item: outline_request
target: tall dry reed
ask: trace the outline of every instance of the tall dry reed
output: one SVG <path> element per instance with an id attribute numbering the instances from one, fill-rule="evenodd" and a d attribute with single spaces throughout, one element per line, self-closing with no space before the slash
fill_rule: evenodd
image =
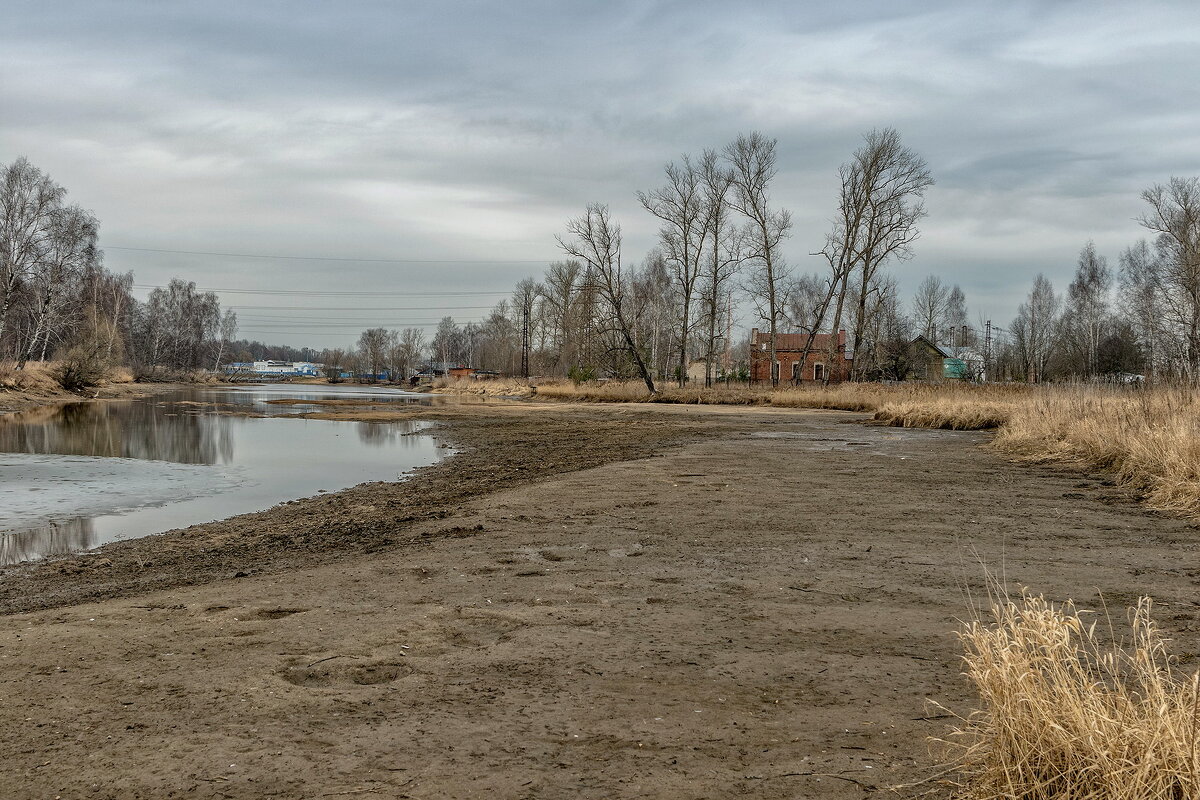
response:
<path id="1" fill-rule="evenodd" d="M 1107 642 L 1097 631 L 1097 623 L 1072 604 L 1056 605 L 1039 596 L 1025 596 L 1018 601 L 1003 599 L 993 604 L 991 621 L 974 620 L 960 635 L 965 651 L 966 674 L 979 693 L 982 708 L 968 716 L 949 741 L 952 757 L 964 774 L 964 795 L 972 800 L 1176 800 L 1200 797 L 1200 762 L 1196 746 L 1200 730 L 1200 675 L 1182 673 L 1169 656 L 1165 642 L 1152 620 L 1150 599 L 1143 598 L 1131 615 L 1131 636 L 1124 642 Z"/>
<path id="2" fill-rule="evenodd" d="M 1135 391 L 1100 387 L 1044 387 L 1015 406 L 1009 419 L 996 436 L 996 445 L 1004 451 L 1033 460 L 1077 463 L 1087 469 L 1109 471 L 1121 485 L 1142 494 L 1146 503 L 1156 509 L 1200 515 L 1200 400 L 1195 389 L 1165 386 Z"/>

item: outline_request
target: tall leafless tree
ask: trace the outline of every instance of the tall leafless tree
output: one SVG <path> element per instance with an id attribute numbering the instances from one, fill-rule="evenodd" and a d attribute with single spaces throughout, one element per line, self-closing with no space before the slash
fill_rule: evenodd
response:
<path id="1" fill-rule="evenodd" d="M 21 282 L 34 270 L 49 248 L 53 229 L 52 220 L 61 203 L 66 191 L 22 156 L 0 170 L 0 338 L 3 338 L 11 306 Z"/>
<path id="2" fill-rule="evenodd" d="M 919 285 L 912 301 L 912 317 L 919 333 L 935 343 L 938 341 L 939 327 L 947 312 L 949 297 L 949 289 L 939 277 L 930 274 Z"/>
<path id="3" fill-rule="evenodd" d="M 567 238 L 556 236 L 560 248 L 567 254 L 582 261 L 588 266 L 591 279 L 605 303 L 613 324 L 640 376 L 651 393 L 655 392 L 654 380 L 634 339 L 629 320 L 629 311 L 626 307 L 626 279 L 622 270 L 622 236 L 620 226 L 612 220 L 607 206 L 593 203 L 587 206 L 583 216 L 571 219 L 567 224 Z"/>
<path id="4" fill-rule="evenodd" d="M 713 221 L 712 215 L 706 212 L 706 189 L 702 165 L 695 164 L 689 155 L 684 155 L 679 163 L 668 163 L 665 168 L 667 183 L 658 189 L 648 192 L 638 192 L 637 196 L 643 207 L 663 223 L 659 232 L 660 247 L 678 294 L 678 338 L 679 346 L 677 375 L 680 386 L 687 384 L 688 375 L 690 334 L 694 323 L 692 313 L 702 268 L 705 247 L 708 243 L 708 227 Z"/>
<path id="5" fill-rule="evenodd" d="M 1050 361 L 1054 353 L 1059 324 L 1060 298 L 1054 291 L 1051 283 L 1043 275 L 1037 274 L 1032 289 L 1025 302 L 1019 307 L 1017 316 L 1011 324 L 1010 329 L 1026 379 L 1032 383 L 1039 382 L 1045 379 Z"/>
<path id="6" fill-rule="evenodd" d="M 708 244 L 701 259 L 701 291 L 706 332 L 705 361 L 705 386 L 711 386 L 714 378 L 714 366 L 718 337 L 721 323 L 731 312 L 734 279 L 745 259 L 745 230 L 732 223 L 729 195 L 735 182 L 734 172 L 722 165 L 718 152 L 707 148 L 701 156 L 700 168 Z M 725 341 L 726 348 L 733 343 Z"/>
<path id="7" fill-rule="evenodd" d="M 786 210 L 772 208 L 770 190 L 778 171 L 776 140 L 768 138 L 757 132 L 739 137 L 725 148 L 724 153 L 733 173 L 733 184 L 729 205 L 748 220 L 745 248 L 746 262 L 751 267 L 746 286 L 759 316 L 768 326 L 768 344 L 772 386 L 778 386 L 780 377 L 778 373 L 777 340 L 780 324 L 784 317 L 788 268 L 780 250 L 782 241 L 789 236 L 792 225 L 790 213 Z"/>
<path id="8" fill-rule="evenodd" d="M 31 330 L 26 337 L 26 346 L 22 348 L 17 366 L 20 370 L 36 353 L 40 344 L 44 352 L 53 332 L 54 321 L 70 298 L 70 288 L 77 285 L 86 269 L 94 264 L 100 258 L 97 245 L 98 223 L 93 215 L 77 206 L 58 206 L 49 215 L 40 255 L 26 275 L 32 298 L 30 311 Z M 94 326 L 96 330 L 108 330 L 102 326 Z"/>
<path id="9" fill-rule="evenodd" d="M 1200 374 L 1200 178 L 1172 177 L 1166 185 L 1155 185 L 1141 195 L 1151 209 L 1139 218 L 1140 224 L 1157 234 L 1155 245 L 1157 257 L 1151 265 L 1158 271 L 1157 279 L 1162 290 L 1164 307 L 1181 333 L 1186 346 L 1186 366 L 1189 377 L 1196 379 Z"/>
<path id="10" fill-rule="evenodd" d="M 1080 252 L 1074 277 L 1068 288 L 1063 328 L 1074 356 L 1072 366 L 1075 372 L 1089 377 L 1098 374 L 1100 348 L 1110 323 L 1109 294 L 1111 287 L 1111 271 L 1105 258 L 1097 253 L 1093 242 L 1089 241 Z"/>
<path id="11" fill-rule="evenodd" d="M 1145 364 L 1149 371 L 1148 378 L 1154 380 L 1160 371 L 1168 370 L 1170 361 L 1167 357 L 1173 346 L 1166 336 L 1165 294 L 1162 290 L 1155 252 L 1144 239 L 1123 250 L 1119 258 L 1119 291 L 1121 314 L 1131 326 L 1145 358 Z"/>

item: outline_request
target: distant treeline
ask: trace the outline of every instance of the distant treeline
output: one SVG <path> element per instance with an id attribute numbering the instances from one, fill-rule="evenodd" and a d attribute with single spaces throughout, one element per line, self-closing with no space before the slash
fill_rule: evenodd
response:
<path id="1" fill-rule="evenodd" d="M 140 370 L 189 370 L 214 366 L 224 356 L 226 342 L 236 333 L 237 321 L 233 311 L 222 312 L 216 294 L 198 291 L 192 282 L 175 279 L 168 286 L 154 289 L 144 303 L 133 298 L 133 273 L 116 274 L 103 267 L 103 253 L 98 244 L 99 222 L 91 212 L 66 201 L 66 190 L 23 157 L 10 164 L 0 166 L 0 359 L 15 361 L 19 370 L 29 361 L 57 358 L 91 362 L 97 370 L 116 364 L 129 364 Z"/>
<path id="2" fill-rule="evenodd" d="M 1200 178 L 1173 178 L 1142 193 L 1147 210 L 1137 221 L 1154 235 L 1123 250 L 1116 275 L 1091 242 L 1083 247 L 1064 296 L 1041 274 L 1010 323 L 972 318 L 962 289 L 930 275 L 907 304 L 900 297 L 889 265 L 911 258 L 932 177 L 922 157 L 902 145 L 895 130 L 871 131 L 839 171 L 840 185 L 831 227 L 817 251 L 825 270 L 800 274 L 782 257 L 781 244 L 790 234 L 791 215 L 771 204 L 770 189 L 777 172 L 776 143 L 754 132 L 721 149 L 666 165 L 664 186 L 636 194 L 644 208 L 661 223 L 657 246 L 632 266 L 623 259 L 621 228 L 603 204 L 589 205 L 582 216 L 568 221 L 558 243 L 566 258 L 550 265 L 541 278 L 527 278 L 481 322 L 461 325 L 444 318 L 427 348 L 418 330 L 406 331 L 408 345 L 398 349 L 399 332 L 367 331 L 356 350 L 333 356 L 402 368 L 421 360 L 461 364 L 513 374 L 641 378 L 651 389 L 658 380 L 745 378 L 749 338 L 733 328 L 731 314 L 749 305 L 773 352 L 778 333 L 817 334 L 847 330 L 855 380 L 904 380 L 929 352 L 918 335 L 964 363 L 962 375 L 974 380 L 1031 381 L 1136 377 L 1195 380 L 1200 376 Z"/>

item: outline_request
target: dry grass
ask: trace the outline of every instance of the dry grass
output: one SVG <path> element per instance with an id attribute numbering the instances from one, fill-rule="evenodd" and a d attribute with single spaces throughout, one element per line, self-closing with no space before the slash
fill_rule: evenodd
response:
<path id="1" fill-rule="evenodd" d="M 1131 615 L 1131 637 L 1124 642 L 1105 643 L 1092 620 L 1071 604 L 1055 605 L 1038 596 L 1025 596 L 1018 602 L 1004 599 L 992 605 L 993 620 L 972 622 L 960 635 L 965 649 L 966 674 L 980 694 L 981 708 L 965 719 L 950 742 L 955 763 L 964 771 L 964 797 L 980 800 L 1174 800 L 1200 797 L 1200 763 L 1197 759 L 1197 738 L 1200 733 L 1200 676 L 1182 674 L 1172 663 L 1164 640 L 1152 621 L 1150 600 L 1144 597 Z"/>
<path id="2" fill-rule="evenodd" d="M 56 362 L 28 362 L 24 369 L 17 370 L 15 361 L 2 361 L 0 365 L 0 391 L 33 392 L 38 393 L 55 392 L 61 389 L 54 375 L 58 366 Z"/>
<path id="3" fill-rule="evenodd" d="M 440 393 L 498 397 L 530 397 L 534 391 L 529 381 L 517 378 L 499 378 L 482 380 L 470 378 L 451 378 L 444 377 L 433 380 L 432 391 Z"/>
<path id="4" fill-rule="evenodd" d="M 586 383 L 578 385 L 565 382 L 540 382 L 535 390 L 538 398 L 592 402 L 651 402 L 769 406 L 791 408 L 835 409 L 874 413 L 877 420 L 896 426 L 977 429 L 997 427 L 1005 421 L 1013 403 L 1029 391 L 1023 386 L 993 386 L 902 384 L 844 384 L 829 386 L 786 387 L 774 390 L 768 387 L 720 386 L 709 388 L 690 388 L 664 387 L 652 397 L 643 384 L 631 382 Z"/>
<path id="5" fill-rule="evenodd" d="M 1088 470 L 1102 470 L 1114 474 L 1118 483 L 1143 495 L 1152 508 L 1200 516 L 1200 402 L 1194 389 L 1165 387 L 1134 391 L 1087 387 L 1047 388 L 1033 394 L 1015 408 L 1010 419 L 1000 430 L 995 443 L 1005 451 L 1031 460 L 1075 463 Z"/>

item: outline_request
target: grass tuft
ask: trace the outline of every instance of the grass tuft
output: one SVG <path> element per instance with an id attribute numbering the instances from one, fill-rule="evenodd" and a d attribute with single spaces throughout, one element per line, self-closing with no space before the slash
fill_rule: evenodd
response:
<path id="1" fill-rule="evenodd" d="M 965 650 L 965 673 L 978 692 L 982 707 L 965 719 L 948 742 L 954 761 L 964 773 L 964 797 L 976 800 L 1173 800 L 1200 797 L 1200 763 L 1196 746 L 1200 730 L 1200 675 L 1179 672 L 1151 615 L 1151 601 L 1144 597 L 1130 615 L 1130 636 L 1123 642 L 1104 642 L 1093 619 L 1070 603 L 1056 605 L 1039 596 L 1024 595 L 1019 601 L 1001 599 L 991 607 L 992 620 L 975 620 L 959 634 Z"/>

